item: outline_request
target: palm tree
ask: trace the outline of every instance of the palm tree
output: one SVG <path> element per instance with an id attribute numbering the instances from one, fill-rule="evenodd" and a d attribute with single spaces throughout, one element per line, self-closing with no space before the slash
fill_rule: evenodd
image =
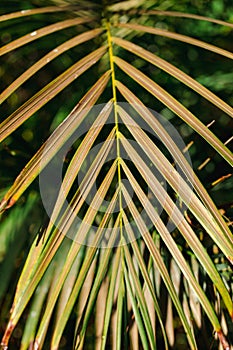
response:
<path id="1" fill-rule="evenodd" d="M 229 22 L 195 14 L 190 3 L 191 13 L 178 12 L 185 5 L 159 1 L 86 1 L 78 0 L 73 3 L 55 0 L 49 6 L 37 5 L 26 1 L 12 11 L 13 4 L 3 2 L 0 20 L 2 28 L 2 70 L 8 72 L 2 78 L 3 88 L 0 97 L 4 118 L 0 126 L 1 151 L 5 156 L 2 162 L 2 169 L 9 168 L 8 177 L 2 173 L 1 229 L 2 253 L 0 296 L 3 304 L 1 315 L 3 334 L 1 348 L 7 350 L 9 342 L 20 349 L 107 349 L 203 349 L 217 347 L 230 350 L 230 336 L 233 314 L 231 265 L 233 261 L 233 241 L 228 214 L 231 205 L 226 201 L 221 205 L 210 197 L 210 177 L 213 187 L 230 178 L 229 170 L 233 162 L 232 154 L 228 146 L 230 140 L 229 127 L 233 114 L 228 93 L 224 102 L 224 91 L 214 87 L 216 76 L 211 79 L 211 65 L 218 65 L 225 74 L 222 79 L 229 80 L 231 76 L 228 71 L 233 54 L 228 50 L 228 39 L 233 27 Z M 205 30 L 223 35 L 225 48 L 200 37 Z M 201 170 L 212 161 L 212 175 L 202 175 Z M 213 118 L 225 120 L 216 122 L 220 131 L 211 132 Z M 19 273 L 14 265 L 17 256 L 18 262 Z M 17 285 L 12 299 L 15 279 Z M 200 2 L 200 12 L 205 6 Z"/>

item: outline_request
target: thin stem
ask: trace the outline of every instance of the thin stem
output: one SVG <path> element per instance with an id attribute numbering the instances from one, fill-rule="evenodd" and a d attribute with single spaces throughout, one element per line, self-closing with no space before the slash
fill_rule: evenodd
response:
<path id="1" fill-rule="evenodd" d="M 113 106 L 114 104 L 114 115 L 116 134 L 117 159 L 118 178 L 119 190 L 119 197 L 120 219 L 120 225 L 121 237 L 123 237 L 122 232 L 122 212 L 123 210 L 122 201 L 121 182 L 122 184 L 121 169 L 121 162 L 120 141 L 119 124 L 117 108 L 116 86 L 115 72 L 114 65 L 114 61 L 113 57 L 114 57 L 113 51 L 111 34 L 109 21 L 108 23 L 107 21 L 106 26 L 108 43 L 109 51 L 109 59 L 111 72 L 112 82 Z"/>

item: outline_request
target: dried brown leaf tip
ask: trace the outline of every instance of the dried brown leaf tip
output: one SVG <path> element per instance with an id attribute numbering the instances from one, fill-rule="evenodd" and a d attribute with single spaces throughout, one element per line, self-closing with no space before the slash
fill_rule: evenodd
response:
<path id="1" fill-rule="evenodd" d="M 224 350 L 230 350 L 230 346 L 225 336 L 222 331 L 222 330 L 218 331 L 217 333 L 219 340 L 222 345 Z"/>

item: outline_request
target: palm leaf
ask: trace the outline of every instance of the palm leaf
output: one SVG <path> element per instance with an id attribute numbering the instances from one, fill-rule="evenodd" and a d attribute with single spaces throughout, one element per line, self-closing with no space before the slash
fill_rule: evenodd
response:
<path id="1" fill-rule="evenodd" d="M 63 73 L 59 73 L 22 104 L 11 110 L 0 126 L 0 140 L 6 142 L 30 122 L 33 115 L 50 106 L 57 95 L 85 81 L 85 90 L 79 89 L 73 110 L 67 103 L 66 114 L 53 133 L 47 132 L 47 139 L 26 164 L 4 195 L 0 205 L 4 220 L 8 209 L 31 191 L 33 181 L 40 175 L 41 197 L 50 219 L 41 239 L 34 236 L 20 276 L 1 347 L 6 350 L 14 328 L 22 321 L 24 311 L 28 317 L 21 342 L 21 350 L 29 347 L 58 349 L 71 319 L 75 319 L 73 349 L 87 348 L 87 339 L 92 318 L 96 318 L 96 348 L 103 350 L 110 346 L 115 349 L 130 348 L 156 349 L 163 345 L 167 350 L 174 340 L 175 326 L 172 333 L 167 334 L 162 307 L 164 297 L 158 289 L 166 287 L 168 298 L 166 309 L 177 314 L 187 338 L 187 347 L 198 349 L 197 330 L 192 322 L 193 300 L 197 301 L 216 333 L 224 349 L 230 348 L 223 333 L 220 313 L 213 307 L 217 298 L 221 301 L 221 312 L 229 315 L 225 322 L 233 318 L 233 308 L 230 285 L 218 270 L 216 264 L 189 218 L 188 213 L 195 219 L 211 246 L 220 250 L 226 266 L 233 261 L 233 244 L 232 232 L 182 151 L 166 128 L 146 106 L 144 98 L 148 92 L 152 104 L 159 101 L 198 134 L 204 143 L 218 153 L 223 162 L 233 165 L 232 154 L 228 146 L 209 129 L 198 113 L 193 113 L 151 76 L 129 60 L 126 56 L 139 58 L 146 65 L 157 67 L 208 102 L 227 117 L 233 117 L 232 106 L 177 67 L 132 39 L 149 34 L 185 43 L 230 60 L 233 56 L 230 51 L 189 36 L 145 24 L 147 17 L 155 24 L 156 16 L 197 20 L 233 28 L 232 24 L 218 19 L 179 12 L 148 9 L 145 3 L 137 0 L 101 6 L 94 2 L 86 3 L 80 0 L 77 5 L 43 7 L 18 11 L 0 16 L 0 24 L 7 28 L 8 21 L 18 21 L 38 15 L 55 14 L 54 22 L 36 29 L 26 28 L 23 34 L 17 35 L 0 49 L 0 56 L 10 57 L 16 49 L 22 52 L 38 39 L 46 44 L 47 35 L 72 32 L 61 44 L 54 43 L 46 54 L 28 67 L 1 92 L 0 102 L 4 108 L 15 94 L 54 62 L 75 50 L 81 54 L 73 57 Z M 46 181 L 51 175 L 50 166 L 69 142 L 76 145 L 67 165 L 63 170 L 62 180 L 51 209 L 46 206 L 50 194 Z M 200 274 L 214 288 L 214 296 L 210 296 L 197 276 L 195 263 Z M 169 259 L 177 266 L 179 280 L 176 284 L 167 263 Z M 102 287 L 106 298 L 100 312 L 101 293 Z M 194 320 L 200 328 L 202 321 L 198 315 Z M 159 215 L 156 202 L 165 210 Z M 169 232 L 169 223 L 174 224 L 175 232 Z M 100 141 L 100 146 L 93 156 L 92 151 Z M 157 245 L 156 237 L 160 237 L 161 247 Z M 82 297 L 87 290 L 88 294 L 82 302 Z M 161 180 L 168 184 L 167 190 Z M 120 98 L 127 102 L 120 104 Z M 154 136 L 159 138 L 158 146 Z M 191 258 L 187 259 L 186 249 Z M 77 141 L 76 131 L 80 131 Z M 180 247 L 179 238 L 184 246 Z"/>
<path id="2" fill-rule="evenodd" d="M 149 33 L 166 37 L 193 45 L 197 46 L 228 58 L 231 59 L 233 58 L 233 54 L 232 53 L 228 51 L 202 41 L 192 38 L 189 36 L 187 36 L 161 29 L 153 28 L 145 26 L 134 24 L 123 24 L 121 23 L 117 26 L 121 27 L 139 31 L 141 31 Z"/>
<path id="3" fill-rule="evenodd" d="M 197 118 L 175 99 L 157 84 L 147 77 L 141 72 L 125 61 L 118 57 L 115 57 L 114 60 L 117 65 L 123 70 L 132 78 L 146 89 L 158 99 L 164 103 L 171 110 L 181 117 L 185 121 L 195 130 L 207 141 L 232 165 L 233 159 L 232 154 L 228 148 L 218 139 L 212 133 L 207 127 L 200 122 Z"/>
<path id="4" fill-rule="evenodd" d="M 173 11 L 166 11 L 154 10 L 156 11 L 154 11 L 152 10 L 147 12 L 154 15 L 163 16 L 187 18 L 196 20 L 207 21 L 213 23 L 219 24 L 220 25 L 229 27 L 233 28 L 233 24 L 228 22 L 213 18 L 209 17 L 192 14 L 188 13 Z"/>

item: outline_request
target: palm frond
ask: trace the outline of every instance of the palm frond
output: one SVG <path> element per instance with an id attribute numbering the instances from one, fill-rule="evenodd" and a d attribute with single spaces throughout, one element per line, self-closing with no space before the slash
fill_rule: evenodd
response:
<path id="1" fill-rule="evenodd" d="M 73 326 L 72 349 L 89 348 L 87 344 L 89 333 L 94 337 L 95 348 L 103 350 L 107 348 L 166 349 L 175 348 L 176 324 L 171 325 L 172 316 L 178 318 L 190 349 L 197 349 L 200 343 L 198 336 L 205 320 L 218 336 L 221 347 L 231 349 L 223 331 L 223 319 L 226 333 L 230 333 L 230 325 L 233 315 L 231 272 L 222 273 L 210 249 L 217 250 L 227 270 L 233 261 L 233 240 L 230 226 L 211 197 L 206 184 L 202 183 L 195 168 L 170 131 L 170 122 L 162 123 L 159 113 L 155 113 L 146 106 L 146 97 L 150 105 L 166 107 L 182 125 L 188 125 L 206 147 L 217 153 L 223 164 L 233 165 L 233 157 L 228 144 L 207 126 L 198 109 L 194 112 L 175 94 L 169 93 L 165 84 L 150 72 L 150 67 L 159 69 L 165 76 L 191 91 L 214 107 L 217 115 L 232 120 L 233 110 L 229 103 L 178 67 L 150 49 L 149 43 L 139 41 L 149 35 L 158 37 L 162 40 L 181 42 L 217 56 L 221 62 L 232 59 L 233 54 L 228 50 L 184 34 L 176 33 L 172 28 L 164 29 L 155 27 L 157 16 L 212 23 L 232 30 L 232 23 L 197 14 L 151 9 L 141 0 L 113 3 L 108 6 L 80 1 L 75 5 L 34 8 L 0 15 L 0 25 L 7 29 L 7 23 L 17 22 L 39 15 L 54 14 L 53 23 L 47 21 L 37 29 L 30 25 L 2 46 L 0 53 L 7 60 L 16 53 L 35 48 L 36 39 L 46 46 L 48 35 L 64 33 L 65 41 L 54 42 L 42 57 L 36 59 L 12 80 L 6 79 L 7 83 L 0 96 L 0 102 L 5 112 L 11 98 L 30 86 L 32 80 L 53 68 L 56 77 L 49 78 L 46 85 L 26 94 L 28 98 L 15 107 L 10 104 L 10 111 L 0 125 L 0 141 L 8 143 L 27 125 L 33 125 L 31 117 L 37 114 L 34 125 L 40 125 L 41 108 L 49 110 L 52 103 L 56 104 L 64 91 L 74 91 L 75 99 L 74 108 L 68 100 L 65 112 L 54 131 L 46 131 L 46 139 L 33 149 L 33 155 L 15 178 L 9 189 L 3 189 L 4 196 L 0 204 L 3 221 L 1 225 L 0 240 L 7 242 L 7 236 L 22 208 L 9 208 L 29 194 L 24 213 L 19 221 L 19 227 L 31 211 L 38 197 L 30 193 L 35 179 L 39 177 L 40 196 L 49 221 L 38 236 L 30 237 L 30 247 L 19 277 L 1 347 L 6 349 L 13 336 L 13 329 L 22 322 L 23 334 L 20 343 L 20 350 L 48 348 L 58 350 L 68 326 Z M 64 71 L 57 70 L 54 59 L 68 60 Z M 0 289 L 1 297 L 7 287 Z M 71 154 L 67 157 L 67 152 L 71 147 Z M 2 254 L 6 254 L 8 242 Z M 164 303 L 168 315 L 164 315 Z M 1 319 L 6 316 L 3 309 Z M 6 271 L 6 264 L 0 268 Z M 196 303 L 199 309 L 195 315 Z M 27 319 L 24 326 L 24 314 Z"/>

